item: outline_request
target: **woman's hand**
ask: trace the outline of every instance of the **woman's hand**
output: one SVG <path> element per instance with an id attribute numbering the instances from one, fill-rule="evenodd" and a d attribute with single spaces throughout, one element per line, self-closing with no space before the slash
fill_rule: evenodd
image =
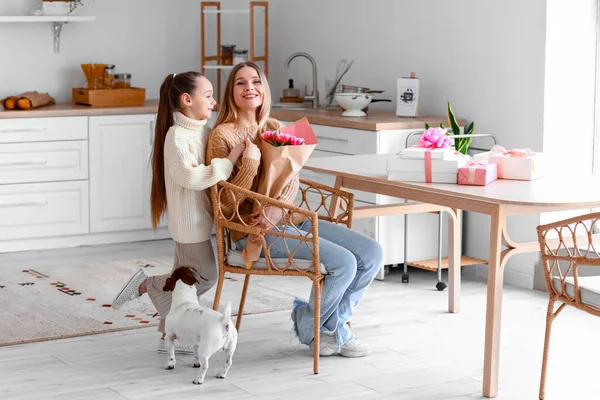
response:
<path id="1" fill-rule="evenodd" d="M 245 143 L 245 149 L 243 153 L 243 157 L 252 159 L 261 161 L 260 160 L 261 156 L 261 153 L 258 147 L 247 138 L 246 139 L 244 143 Z"/>
<path id="2" fill-rule="evenodd" d="M 268 230 L 275 227 L 277 223 L 281 220 L 282 216 L 282 209 L 275 207 L 265 207 L 262 212 L 256 211 L 251 214 L 252 221 L 252 225 L 256 227 Z"/>
<path id="3" fill-rule="evenodd" d="M 234 166 L 235 166 L 238 160 L 246 148 L 246 142 L 242 142 L 233 148 L 229 154 L 228 158 Z"/>

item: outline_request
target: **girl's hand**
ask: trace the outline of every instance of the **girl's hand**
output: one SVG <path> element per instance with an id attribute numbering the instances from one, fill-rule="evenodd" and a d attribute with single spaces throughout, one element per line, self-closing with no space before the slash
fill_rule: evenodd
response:
<path id="1" fill-rule="evenodd" d="M 235 166 L 238 160 L 244 151 L 246 147 L 246 143 L 242 142 L 233 148 L 227 158 L 231 161 L 231 163 Z"/>
<path id="2" fill-rule="evenodd" d="M 245 149 L 243 153 L 243 157 L 252 159 L 261 161 L 260 160 L 261 156 L 261 153 L 258 147 L 247 138 L 246 139 L 244 143 L 245 143 Z"/>

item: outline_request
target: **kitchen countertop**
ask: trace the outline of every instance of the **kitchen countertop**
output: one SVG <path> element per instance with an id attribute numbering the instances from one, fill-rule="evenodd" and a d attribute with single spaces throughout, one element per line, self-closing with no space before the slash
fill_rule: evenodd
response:
<path id="1" fill-rule="evenodd" d="M 341 117 L 341 110 L 325 110 L 324 108 L 300 110 L 287 110 L 279 108 L 272 108 L 271 113 L 272 117 L 280 120 L 292 122 L 306 116 L 309 122 L 316 125 L 324 125 L 370 131 L 407 129 L 424 129 L 425 122 L 431 126 L 437 126 L 441 123 L 448 125 L 447 118 L 434 116 L 404 117 L 400 117 L 396 116 L 394 111 L 374 110 L 369 110 L 367 117 Z M 460 126 L 464 126 L 467 122 L 463 119 L 456 119 Z"/>
<path id="2" fill-rule="evenodd" d="M 430 116 L 408 117 L 397 117 L 393 111 L 371 110 L 366 117 L 342 117 L 339 110 L 330 111 L 323 108 L 316 109 L 290 110 L 278 108 L 271 109 L 271 117 L 281 120 L 292 122 L 306 116 L 311 124 L 371 131 L 407 129 L 423 129 L 426 122 L 431 126 L 437 126 L 441 123 L 447 125 L 447 117 Z M 86 116 L 95 116 L 156 113 L 158 109 L 158 100 L 148 100 L 141 106 L 111 107 L 94 107 L 78 105 L 71 103 L 62 103 L 31 110 L 0 110 L 0 119 L 19 118 Z M 466 121 L 458 118 L 459 125 L 465 125 Z"/>
<path id="3" fill-rule="evenodd" d="M 148 100 L 141 106 L 104 107 L 94 107 L 81 105 L 77 105 L 73 103 L 61 103 L 30 110 L 8 110 L 2 109 L 0 112 L 0 119 L 17 118 L 61 117 L 78 116 L 95 116 L 112 115 L 156 113 L 158 109 L 158 100 Z"/>

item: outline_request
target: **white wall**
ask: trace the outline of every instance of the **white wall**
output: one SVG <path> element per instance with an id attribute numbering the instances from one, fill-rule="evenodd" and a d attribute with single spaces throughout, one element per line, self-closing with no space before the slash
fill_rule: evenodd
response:
<path id="1" fill-rule="evenodd" d="M 314 56 L 318 64 L 319 90 L 324 101 L 325 78 L 334 79 L 337 60 L 343 58 L 356 60 L 345 79 L 345 83 L 387 90 L 382 96 L 396 98 L 396 79 L 414 71 L 421 80 L 422 94 L 421 113 L 431 115 L 445 115 L 446 100 L 451 101 L 455 112 L 461 117 L 475 121 L 476 131 L 496 134 L 506 146 L 525 146 L 540 149 L 542 145 L 544 65 L 545 0 L 495 2 L 476 0 L 374 0 L 367 3 L 360 0 L 271 0 L 270 5 L 270 83 L 277 98 L 281 96 L 281 90 L 286 87 L 288 78 L 295 78 L 303 91 L 305 83 L 311 88 L 310 64 L 304 59 L 294 60 L 289 71 L 284 68 L 285 59 L 294 52 L 305 51 Z M 395 103 L 376 103 L 371 107 L 395 109 Z"/>
<path id="2" fill-rule="evenodd" d="M 96 22 L 71 23 L 63 27 L 59 54 L 53 54 L 51 23 L 0 23 L 0 46 L 3 56 L 0 65 L 0 97 L 29 90 L 47 91 L 60 102 L 71 101 L 71 89 L 86 82 L 79 64 L 90 62 L 115 63 L 118 72 L 132 72 L 132 82 L 135 86 L 147 88 L 147 99 L 158 98 L 158 89 L 163 78 L 169 73 L 184 71 L 190 69 L 198 70 L 200 63 L 199 1 L 185 0 L 170 1 L 160 0 L 99 0 L 95 2 L 86 0 L 84 6 L 78 9 L 79 15 L 96 15 Z M 36 0 L 0 0 L 0 15 L 11 15 L 26 14 Z"/>

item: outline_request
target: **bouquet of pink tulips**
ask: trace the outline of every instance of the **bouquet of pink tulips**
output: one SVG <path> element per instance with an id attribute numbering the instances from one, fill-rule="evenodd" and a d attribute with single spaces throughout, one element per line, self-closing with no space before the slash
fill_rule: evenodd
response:
<path id="1" fill-rule="evenodd" d="M 261 134 L 261 139 L 275 147 L 285 146 L 289 145 L 293 146 L 302 145 L 304 144 L 304 139 L 299 137 L 284 133 L 280 131 L 272 132 L 274 131 L 267 131 Z"/>
<path id="2" fill-rule="evenodd" d="M 276 199 L 280 196 L 290 181 L 295 178 L 317 145 L 317 139 L 307 119 L 305 117 L 292 124 L 284 127 L 279 132 L 267 131 L 260 135 L 261 139 L 258 144 L 261 152 L 262 171 L 259 180 L 257 193 Z M 243 253 L 248 268 L 259 258 L 261 250 L 260 244 L 254 240 L 248 240 Z"/>

